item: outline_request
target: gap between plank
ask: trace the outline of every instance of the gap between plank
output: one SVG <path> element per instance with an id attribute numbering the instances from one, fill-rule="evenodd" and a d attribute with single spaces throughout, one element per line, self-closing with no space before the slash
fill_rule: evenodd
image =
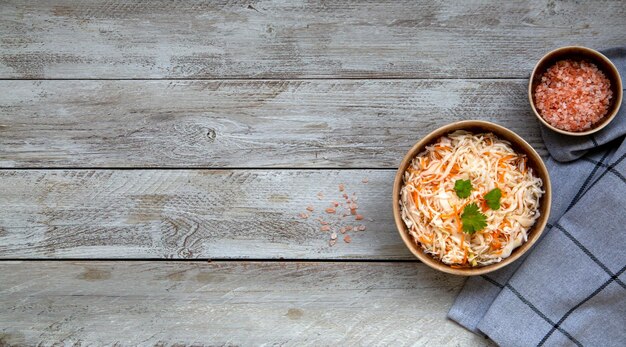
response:
<path id="1" fill-rule="evenodd" d="M 215 78 L 211 77 L 203 78 L 193 77 L 151 78 L 0 78 L 0 81 L 91 81 L 249 81 L 330 81 L 334 80 L 341 81 L 345 80 L 352 81 L 360 81 L 374 80 L 378 81 L 391 80 L 395 81 L 402 80 L 412 81 L 427 80 L 528 80 L 529 76 L 525 77 L 470 77 L 466 78 L 452 77 L 438 77 L 434 78 L 412 77 L 321 77 L 304 77 L 282 78 L 246 77 Z"/>
<path id="2" fill-rule="evenodd" d="M 267 171 L 274 170 L 297 171 L 321 171 L 344 170 L 352 170 L 389 171 L 394 171 L 399 168 L 393 167 L 388 168 L 382 167 L 165 167 L 161 166 L 159 167 L 0 167 L 0 171 L 16 171 L 39 170 L 118 170 L 122 171 L 139 170 L 215 170 L 234 170 Z"/>
<path id="3" fill-rule="evenodd" d="M 322 263 L 335 263 L 339 262 L 350 263 L 414 263 L 418 264 L 422 262 L 417 259 L 329 259 L 298 259 L 290 258 L 286 259 L 274 258 L 237 258 L 211 259 L 205 258 L 183 259 L 149 258 L 61 258 L 50 259 L 46 258 L 1 258 L 0 263 L 5 262 L 25 261 L 32 262 L 54 262 L 87 261 L 99 261 L 120 262 L 124 261 L 141 262 L 151 261 L 152 262 L 178 262 L 182 263 L 205 262 L 209 263 L 220 262 L 252 262 L 279 263 L 294 263 L 299 262 Z"/>

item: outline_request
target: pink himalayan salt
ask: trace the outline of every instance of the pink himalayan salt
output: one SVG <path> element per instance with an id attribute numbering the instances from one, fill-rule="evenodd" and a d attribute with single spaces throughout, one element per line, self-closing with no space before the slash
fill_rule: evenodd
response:
<path id="1" fill-rule="evenodd" d="M 563 130 L 577 132 L 589 129 L 598 122 L 607 114 L 612 96 L 609 79 L 605 75 L 595 64 L 584 61 L 561 60 L 546 70 L 535 90 L 535 105 L 539 113 L 550 125 Z"/>

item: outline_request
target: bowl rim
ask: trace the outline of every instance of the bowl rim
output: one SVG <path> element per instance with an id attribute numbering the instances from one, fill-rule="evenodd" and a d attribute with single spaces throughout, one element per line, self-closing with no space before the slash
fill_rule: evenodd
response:
<path id="1" fill-rule="evenodd" d="M 500 125 L 491 122 L 480 120 L 464 120 L 447 124 L 438 128 L 431 132 L 416 143 L 408 150 L 400 164 L 395 176 L 392 195 L 392 207 L 396 228 L 407 248 L 423 263 L 436 270 L 455 275 L 468 276 L 482 275 L 499 269 L 515 261 L 528 251 L 542 235 L 549 219 L 551 208 L 551 184 L 549 174 L 543 160 L 530 144 L 514 132 Z M 542 178 L 544 191 L 543 202 L 546 211 L 533 226 L 533 231 L 528 237 L 527 241 L 515 249 L 510 256 L 497 263 L 475 268 L 454 268 L 442 262 L 423 252 L 420 246 L 416 244 L 408 233 L 408 229 L 401 217 L 401 210 L 399 202 L 404 173 L 411 160 L 426 146 L 438 138 L 457 130 L 464 130 L 469 128 L 486 128 L 485 132 L 492 132 L 497 136 L 512 143 L 516 147 L 522 147 L 524 153 L 533 159 L 537 166 L 537 175 Z M 495 131 L 487 130 L 488 129 L 495 129 Z"/>
<path id="2" fill-rule="evenodd" d="M 528 87 L 528 99 L 534 114 L 538 118 L 541 123 L 553 131 L 561 134 L 573 136 L 583 136 L 590 135 L 599 131 L 608 125 L 616 116 L 621 106 L 623 95 L 621 77 L 618 70 L 612 61 L 603 54 L 598 51 L 587 47 L 575 45 L 565 46 L 554 49 L 545 54 L 538 60 L 533 69 L 529 78 Z M 594 128 L 580 132 L 574 132 L 560 129 L 550 124 L 540 115 L 535 106 L 533 99 L 533 95 L 532 86 L 538 69 L 545 61 L 553 55 L 560 52 L 573 49 L 583 51 L 596 58 L 605 62 L 609 66 L 613 73 L 617 77 L 617 81 L 611 81 L 617 83 L 617 94 L 614 102 L 615 106 L 612 112 L 605 116 L 605 119 Z"/>

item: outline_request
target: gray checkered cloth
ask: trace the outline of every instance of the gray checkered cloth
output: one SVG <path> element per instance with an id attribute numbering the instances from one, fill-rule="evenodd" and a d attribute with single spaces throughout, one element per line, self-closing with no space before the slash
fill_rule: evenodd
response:
<path id="1" fill-rule="evenodd" d="M 502 346 L 526 346 L 535 345 L 558 346 L 580 345 L 599 346 L 626 346 L 626 185 L 626 106 L 622 103 L 619 114 L 607 127 L 594 135 L 586 137 L 567 137 L 542 128 L 543 138 L 550 155 L 546 163 L 552 180 L 553 199 L 551 215 L 542 238 L 524 258 L 496 272 L 469 278 L 447 316 L 475 333 L 484 334 Z M 621 76 L 626 76 L 626 47 L 603 51 L 619 68 Z"/>

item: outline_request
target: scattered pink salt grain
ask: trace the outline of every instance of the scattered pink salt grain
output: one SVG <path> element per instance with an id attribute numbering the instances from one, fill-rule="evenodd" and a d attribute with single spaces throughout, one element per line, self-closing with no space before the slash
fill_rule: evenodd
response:
<path id="1" fill-rule="evenodd" d="M 362 183 L 366 184 L 370 181 L 369 180 L 368 178 L 363 178 Z"/>
<path id="2" fill-rule="evenodd" d="M 342 182 L 339 186 L 339 191 L 338 195 L 342 196 L 344 200 L 336 201 L 330 201 L 330 207 L 319 209 L 318 213 L 312 204 L 306 207 L 307 213 L 301 213 L 300 216 L 304 218 L 315 217 L 315 221 L 319 221 L 320 225 L 320 231 L 330 233 L 329 246 L 334 246 L 338 240 L 338 235 L 342 235 L 345 243 L 350 243 L 353 237 L 347 232 L 362 231 L 366 229 L 364 225 L 345 225 L 353 220 L 344 218 L 353 215 L 356 220 L 365 220 L 364 216 L 357 213 L 358 206 L 356 202 L 357 198 L 357 194 L 353 192 L 349 194 L 346 190 L 345 186 Z M 322 217 L 321 213 L 332 214 L 336 214 L 335 218 L 325 215 L 331 221 L 325 221 Z M 322 200 L 325 198 L 323 192 L 317 192 L 318 199 Z"/>
<path id="3" fill-rule="evenodd" d="M 299 213 L 298 216 L 303 219 L 306 219 L 310 216 L 306 213 Z"/>
<path id="4" fill-rule="evenodd" d="M 352 215 L 356 215 L 356 211 L 358 207 L 358 205 L 354 203 L 352 203 L 351 205 L 350 203 L 349 209 L 350 207 L 350 211 Z"/>
<path id="5" fill-rule="evenodd" d="M 550 125 L 563 130 L 577 132 L 589 129 L 597 123 L 607 114 L 612 96 L 611 85 L 610 81 L 605 75 L 595 64 L 585 61 L 562 60 L 557 62 L 547 70 L 541 77 L 540 83 L 535 87 L 535 106 L 540 114 Z"/>

